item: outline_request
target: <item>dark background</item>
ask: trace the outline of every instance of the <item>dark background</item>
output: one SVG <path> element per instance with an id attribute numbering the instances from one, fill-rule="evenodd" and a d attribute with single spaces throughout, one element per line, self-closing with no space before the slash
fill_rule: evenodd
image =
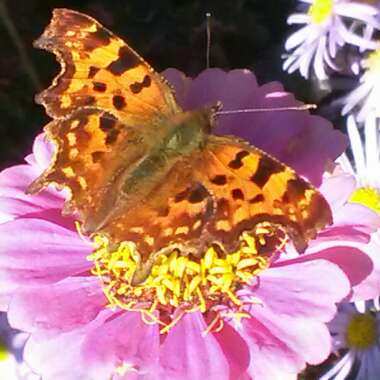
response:
<path id="1" fill-rule="evenodd" d="M 194 76 L 206 67 L 206 12 L 211 12 L 211 66 L 227 69 L 240 68 L 253 69 L 260 83 L 276 80 L 283 82 L 286 88 L 295 93 L 298 98 L 305 101 L 315 101 L 315 96 L 310 96 L 310 83 L 300 78 L 297 73 L 291 76 L 281 71 L 283 44 L 291 29 L 286 23 L 287 16 L 294 11 L 298 2 L 294 0 L 217 0 L 213 1 L 135 0 L 48 1 L 38 0 L 0 0 L 0 169 L 10 165 L 22 162 L 23 158 L 31 149 L 33 138 L 49 120 L 42 106 L 34 104 L 34 95 L 42 89 L 47 87 L 60 69 L 53 55 L 45 51 L 34 49 L 31 44 L 41 33 L 50 20 L 52 9 L 59 7 L 70 8 L 84 12 L 94 17 L 107 27 L 124 39 L 136 50 L 159 72 L 171 66 L 177 68 L 189 75 Z"/>

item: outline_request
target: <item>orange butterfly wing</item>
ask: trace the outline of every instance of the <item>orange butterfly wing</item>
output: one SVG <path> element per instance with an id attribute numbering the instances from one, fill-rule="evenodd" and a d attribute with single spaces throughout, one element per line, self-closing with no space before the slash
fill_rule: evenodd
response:
<path id="1" fill-rule="evenodd" d="M 321 194 L 309 183 L 298 176 L 293 170 L 256 148 L 234 138 L 210 136 L 208 144 L 203 152 L 196 152 L 178 162 L 149 196 L 145 203 L 124 211 L 120 217 L 110 221 L 100 232 L 107 234 L 113 242 L 130 241 L 134 242 L 143 262 L 150 266 L 154 260 L 154 254 L 163 250 L 167 253 L 178 247 L 184 254 L 202 255 L 210 244 L 219 244 L 228 252 L 237 249 L 240 243 L 239 239 L 244 231 L 251 232 L 256 241 L 256 248 L 260 254 L 273 254 L 283 243 L 286 236 L 292 239 L 297 249 L 301 252 L 306 248 L 308 240 L 315 237 L 318 231 L 333 221 L 329 206 Z M 141 270 L 142 279 L 147 271 Z"/>
<path id="2" fill-rule="evenodd" d="M 45 106 L 48 114 L 54 118 L 61 118 L 66 116 L 81 107 L 94 107 L 111 113 L 128 125 L 150 125 L 180 111 L 171 89 L 163 78 L 152 69 L 143 59 L 124 42 L 91 17 L 68 9 L 54 9 L 51 22 L 42 35 L 35 42 L 35 46 L 55 53 L 61 65 L 61 72 L 55 79 L 50 87 L 37 96 L 37 101 Z"/>

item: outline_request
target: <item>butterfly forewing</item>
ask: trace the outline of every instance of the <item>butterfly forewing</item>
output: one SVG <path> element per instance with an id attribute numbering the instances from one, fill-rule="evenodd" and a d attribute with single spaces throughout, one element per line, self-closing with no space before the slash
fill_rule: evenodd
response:
<path id="1" fill-rule="evenodd" d="M 54 183 L 60 188 L 66 187 L 70 189 L 71 197 L 65 202 L 65 213 L 79 213 L 81 220 L 85 223 L 89 220 L 101 220 L 105 218 L 117 200 L 118 192 L 118 181 L 123 172 L 144 156 L 149 148 L 152 139 L 147 132 L 142 133 L 141 128 L 125 126 L 110 113 L 94 109 L 81 109 L 74 112 L 67 118 L 54 120 L 45 127 L 45 132 L 49 140 L 55 143 L 56 152 L 51 164 L 26 190 L 30 193 L 36 192 L 50 183 Z"/>
<path id="2" fill-rule="evenodd" d="M 51 22 L 39 39 L 35 41 L 35 46 L 51 51 L 57 55 L 61 65 L 61 72 L 50 87 L 37 96 L 37 101 L 45 105 L 48 114 L 55 118 L 64 117 L 80 107 L 95 107 L 110 112 L 129 125 L 150 125 L 181 110 L 175 101 L 173 93 L 165 81 L 135 52 L 124 42 L 91 17 L 68 9 L 55 9 Z"/>

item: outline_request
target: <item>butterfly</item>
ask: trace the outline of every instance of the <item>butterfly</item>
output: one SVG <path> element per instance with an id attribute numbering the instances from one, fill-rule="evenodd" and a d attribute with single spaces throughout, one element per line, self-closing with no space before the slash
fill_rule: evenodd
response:
<path id="1" fill-rule="evenodd" d="M 316 189 L 289 167 L 238 137 L 214 135 L 216 106 L 210 106 L 186 112 L 177 104 L 172 87 L 129 46 L 91 17 L 69 9 L 55 9 L 50 23 L 42 35 L 35 42 L 35 46 L 53 52 L 61 63 L 61 71 L 50 87 L 35 97 L 37 102 L 45 106 L 47 112 L 53 119 L 45 128 L 46 137 L 55 144 L 56 152 L 49 167 L 28 187 L 27 192 L 33 194 L 52 183 L 59 189 L 68 188 L 71 194 L 64 204 L 63 215 L 72 214 L 81 222 L 82 231 L 90 236 L 97 234 L 105 235 L 115 245 L 125 241 L 134 243 L 138 257 L 138 266 L 133 281 L 136 285 L 147 277 L 157 256 L 177 250 L 182 254 L 201 258 L 208 246 L 219 245 L 228 253 L 238 249 L 241 235 L 246 231 L 254 238 L 258 254 L 272 255 L 287 236 L 291 240 L 298 251 L 303 253 L 309 240 L 315 237 L 318 231 L 333 221 L 328 203 Z"/>

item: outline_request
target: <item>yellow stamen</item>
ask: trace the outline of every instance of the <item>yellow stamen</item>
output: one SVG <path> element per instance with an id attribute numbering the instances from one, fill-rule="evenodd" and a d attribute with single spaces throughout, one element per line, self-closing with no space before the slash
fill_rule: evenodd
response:
<path id="1" fill-rule="evenodd" d="M 224 323 L 219 314 L 216 314 L 215 318 L 212 321 L 202 333 L 202 335 L 203 337 L 210 333 L 212 331 L 216 332 L 220 331 L 221 328 L 223 328 L 224 324 Z M 221 325 L 222 327 L 220 327 Z M 217 330 L 219 331 L 216 331 Z"/>
<path id="2" fill-rule="evenodd" d="M 91 273 L 101 278 L 105 295 L 110 305 L 126 310 L 139 311 L 144 322 L 148 324 L 158 323 L 163 326 L 160 333 L 166 333 L 181 319 L 184 313 L 198 311 L 206 313 L 221 305 L 237 311 L 241 314 L 243 303 L 235 293 L 245 284 L 249 284 L 256 275 L 269 266 L 270 259 L 259 255 L 256 248 L 256 241 L 247 233 L 243 233 L 241 240 L 241 247 L 235 252 L 226 254 L 222 247 L 211 246 L 200 259 L 191 255 L 182 256 L 177 250 L 173 250 L 169 255 L 162 255 L 157 258 L 149 276 L 142 284 L 132 285 L 131 281 L 137 266 L 138 256 L 132 243 L 123 242 L 115 249 L 111 249 L 107 238 L 100 236 L 95 236 L 94 240 L 96 250 L 87 258 L 95 263 Z"/>
<path id="3" fill-rule="evenodd" d="M 347 345 L 351 348 L 362 350 L 368 349 L 376 343 L 377 337 L 377 322 L 375 316 L 370 312 L 364 314 L 357 314 L 352 317 L 348 325 L 346 333 L 346 337 Z"/>
<path id="4" fill-rule="evenodd" d="M 374 188 L 370 187 L 364 187 L 358 189 L 351 195 L 350 200 L 352 202 L 361 204 L 371 209 L 379 214 L 380 214 L 380 192 Z"/>
<path id="5" fill-rule="evenodd" d="M 321 24 L 324 22 L 332 15 L 333 11 L 333 0 L 314 0 L 313 4 L 310 7 L 308 11 L 308 15 L 312 18 L 311 19 L 314 24 Z"/>

